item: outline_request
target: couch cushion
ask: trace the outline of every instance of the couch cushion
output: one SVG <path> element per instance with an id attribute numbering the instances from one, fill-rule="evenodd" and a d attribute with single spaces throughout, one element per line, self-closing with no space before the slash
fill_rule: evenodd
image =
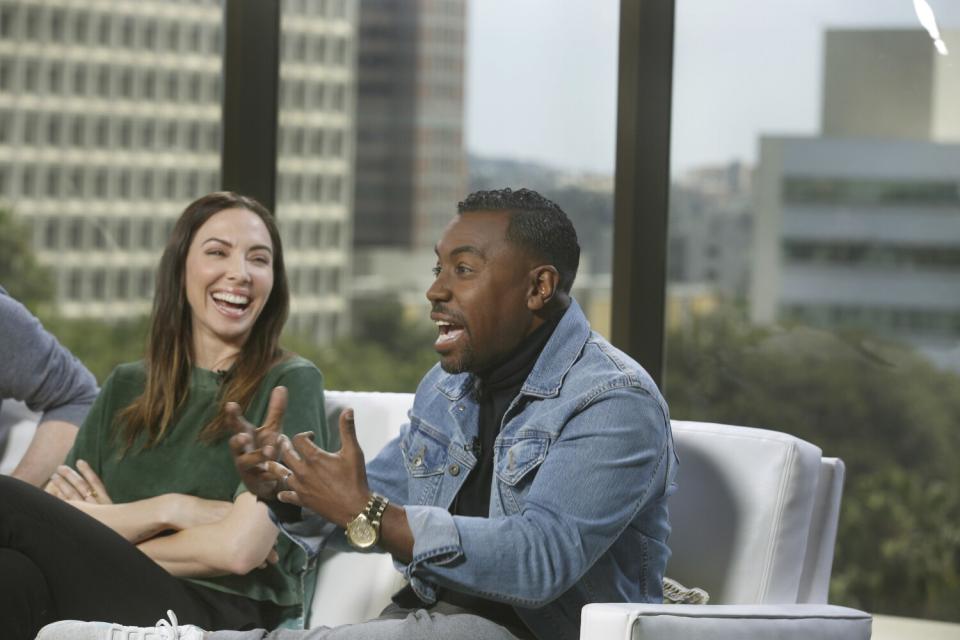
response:
<path id="1" fill-rule="evenodd" d="M 714 603 L 795 603 L 797 598 L 820 467 L 821 451 L 814 445 L 784 433 L 744 427 L 693 422 L 673 421 L 673 431 L 680 463 L 677 480 L 678 490 L 671 499 L 670 510 L 673 532 L 669 541 L 672 553 L 668 568 L 669 575 L 686 584 L 693 584 L 705 588 Z"/>
<path id="2" fill-rule="evenodd" d="M 869 614 L 849 608 L 824 605 L 670 605 L 617 604 L 592 604 L 584 607 L 580 640 L 609 640 L 613 638 L 630 638 L 634 640 L 768 640 L 869 640 L 871 633 L 871 618 Z"/>

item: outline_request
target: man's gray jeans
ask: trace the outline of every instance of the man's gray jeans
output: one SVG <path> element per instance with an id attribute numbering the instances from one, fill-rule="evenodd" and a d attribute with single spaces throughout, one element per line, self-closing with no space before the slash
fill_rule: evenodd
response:
<path id="1" fill-rule="evenodd" d="M 460 608 L 440 602 L 430 611 L 422 609 L 410 610 L 391 605 L 384 610 L 378 618 L 362 623 L 333 627 L 319 627 L 308 630 L 295 630 L 283 629 L 270 632 L 260 629 L 249 631 L 218 631 L 205 633 L 204 640 L 521 640 L 521 636 L 516 635 L 506 628 L 479 616 L 464 612 Z"/>

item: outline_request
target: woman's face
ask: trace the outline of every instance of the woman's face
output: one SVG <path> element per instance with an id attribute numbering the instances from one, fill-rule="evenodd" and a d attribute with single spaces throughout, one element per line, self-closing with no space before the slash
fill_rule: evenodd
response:
<path id="1" fill-rule="evenodd" d="M 215 213 L 195 233 L 188 251 L 185 268 L 185 284 L 187 300 L 191 310 L 194 341 L 198 354 L 224 346 L 241 347 L 246 341 L 272 290 L 274 278 L 273 269 L 273 247 L 268 229 L 260 217 L 246 209 L 232 208 Z"/>

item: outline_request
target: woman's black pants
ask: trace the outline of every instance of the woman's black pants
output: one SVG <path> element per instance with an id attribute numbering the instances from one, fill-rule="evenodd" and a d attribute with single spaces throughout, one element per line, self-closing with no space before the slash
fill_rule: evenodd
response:
<path id="1" fill-rule="evenodd" d="M 31 485 L 6 476 L 0 476 L 0 618 L 3 622 L 3 638 L 32 640 L 43 625 L 58 620 L 96 620 L 143 626 L 154 625 L 170 609 L 176 613 L 181 624 L 193 624 L 205 629 L 245 629 L 265 626 L 260 604 L 250 599 L 213 590 L 173 577 L 131 543 L 109 528 L 75 508 Z"/>

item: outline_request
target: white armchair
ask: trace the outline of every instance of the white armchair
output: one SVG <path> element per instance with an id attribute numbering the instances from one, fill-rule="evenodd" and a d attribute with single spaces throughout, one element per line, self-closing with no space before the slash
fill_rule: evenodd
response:
<path id="1" fill-rule="evenodd" d="M 667 573 L 685 585 L 706 588 L 714 605 L 592 604 L 584 608 L 580 640 L 628 640 L 632 638 L 734 639 L 755 638 L 799 639 L 869 639 L 871 616 L 860 611 L 826 605 L 844 471 L 843 463 L 835 458 L 822 458 L 820 448 L 784 433 L 742 427 L 673 421 L 674 438 L 681 461 L 677 492 L 671 500 L 672 554 Z M 361 621 L 376 616 L 402 582 L 387 555 L 331 554 L 322 564 L 312 608 L 313 623 L 329 625 Z M 413 394 L 337 392 L 326 393 L 327 414 L 333 428 L 342 408 L 355 408 L 358 439 L 369 458 L 396 435 L 413 400 Z"/>
<path id="2" fill-rule="evenodd" d="M 673 421 L 673 430 L 680 463 L 677 491 L 670 504 L 673 533 L 669 542 L 673 553 L 667 569 L 670 576 L 686 585 L 705 588 L 711 595 L 710 605 L 594 604 L 584 607 L 580 640 L 624 640 L 632 638 L 701 638 L 715 640 L 756 638 L 853 639 L 870 638 L 871 618 L 867 613 L 826 604 L 845 466 L 838 458 L 822 458 L 819 447 L 784 433 L 735 426 Z"/>

